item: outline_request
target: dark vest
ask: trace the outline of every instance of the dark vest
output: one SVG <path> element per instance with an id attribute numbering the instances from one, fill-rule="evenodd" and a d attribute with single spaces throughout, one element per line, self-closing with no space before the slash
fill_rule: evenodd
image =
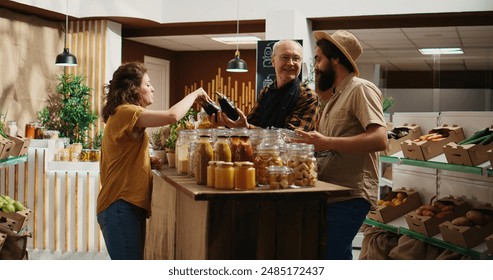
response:
<path id="1" fill-rule="evenodd" d="M 272 127 L 281 128 L 285 128 L 288 119 L 291 115 L 297 103 L 300 93 L 300 81 L 298 78 L 279 88 L 276 87 L 276 80 L 268 87 L 267 92 L 263 95 L 262 99 L 258 101 L 259 105 L 254 115 L 250 116 L 248 120 L 252 125 L 264 128 Z"/>

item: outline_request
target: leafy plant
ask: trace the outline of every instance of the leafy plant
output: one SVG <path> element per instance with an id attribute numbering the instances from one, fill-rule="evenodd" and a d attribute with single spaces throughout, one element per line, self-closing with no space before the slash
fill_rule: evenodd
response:
<path id="1" fill-rule="evenodd" d="M 383 107 L 383 111 L 384 113 L 388 113 L 388 112 L 395 102 L 395 101 L 392 96 L 386 96 L 385 98 L 384 96 L 382 107 Z"/>
<path id="2" fill-rule="evenodd" d="M 81 75 L 67 74 L 63 74 L 58 77 L 59 83 L 56 87 L 55 93 L 50 94 L 47 106 L 38 112 L 38 119 L 45 128 L 49 130 L 58 130 L 60 133 L 60 137 L 68 137 L 71 143 L 82 143 L 83 147 L 88 148 L 91 141 L 87 135 L 90 128 L 94 125 L 97 118 L 97 114 L 91 110 L 91 105 L 89 100 L 91 88 L 83 84 L 84 79 Z"/>
<path id="3" fill-rule="evenodd" d="M 166 139 L 165 142 L 165 148 L 169 151 L 174 151 L 176 147 L 176 142 L 178 135 L 178 131 L 182 129 L 189 129 L 193 128 L 192 120 L 199 113 L 192 108 L 190 108 L 187 112 L 184 117 L 177 122 L 169 125 L 169 135 Z"/>

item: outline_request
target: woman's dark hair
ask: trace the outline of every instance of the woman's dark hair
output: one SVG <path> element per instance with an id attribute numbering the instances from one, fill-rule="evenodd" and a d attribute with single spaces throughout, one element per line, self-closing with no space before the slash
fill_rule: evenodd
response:
<path id="1" fill-rule="evenodd" d="M 105 103 L 102 110 L 103 121 L 106 123 L 110 115 L 114 113 L 119 105 L 126 104 L 132 104 L 140 106 L 145 106 L 140 94 L 140 88 L 142 80 L 147 69 L 143 63 L 139 62 L 131 62 L 123 64 L 114 72 L 109 84 L 105 85 Z"/>
<path id="2" fill-rule="evenodd" d="M 318 47 L 322 50 L 323 54 L 329 59 L 339 59 L 339 62 L 349 70 L 347 71 L 354 72 L 354 68 L 350 61 L 349 60 L 341 50 L 333 43 L 328 40 L 324 39 L 323 39 L 316 41 L 317 47 Z"/>

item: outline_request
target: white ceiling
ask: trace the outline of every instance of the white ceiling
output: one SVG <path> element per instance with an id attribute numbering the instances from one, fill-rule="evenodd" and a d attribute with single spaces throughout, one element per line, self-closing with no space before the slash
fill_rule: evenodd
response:
<path id="1" fill-rule="evenodd" d="M 460 26 L 456 27 L 407 28 L 370 29 L 366 30 L 361 29 L 349 30 L 358 37 L 363 47 L 364 51 L 358 62 L 362 64 L 380 64 L 383 69 L 390 71 L 398 70 L 403 71 L 420 71 L 439 70 L 443 71 L 482 70 L 493 70 L 493 26 Z M 216 36 L 224 36 L 228 34 L 199 35 L 142 37 L 126 38 L 139 42 L 175 51 L 200 51 L 223 50 L 234 50 L 237 46 L 222 44 L 209 38 Z M 426 47 L 461 47 L 464 51 L 464 55 L 442 55 L 438 57 L 420 55 L 418 49 Z M 265 33 L 244 33 L 240 35 L 253 35 L 265 40 Z M 240 45 L 240 49 L 255 49 L 256 45 Z M 325 30 L 331 34 L 335 30 Z"/>

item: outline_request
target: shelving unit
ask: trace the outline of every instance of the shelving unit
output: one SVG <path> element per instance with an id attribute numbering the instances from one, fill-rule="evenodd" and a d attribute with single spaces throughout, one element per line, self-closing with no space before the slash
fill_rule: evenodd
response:
<path id="1" fill-rule="evenodd" d="M 434 245 L 441 248 L 450 250 L 475 259 L 488 259 L 493 260 L 493 256 L 489 255 L 485 242 L 473 248 L 469 249 L 449 243 L 443 240 L 440 234 L 430 237 L 421 234 L 411 230 L 407 226 L 404 215 L 403 216 L 387 224 L 369 219 L 365 219 L 365 224 L 381 228 L 393 233 L 406 235 L 418 240 Z M 485 177 L 493 177 L 493 170 L 491 165 L 488 161 L 476 166 L 467 166 L 454 164 L 450 164 L 447 162 L 444 153 L 427 161 L 408 159 L 404 157 L 402 152 L 399 152 L 390 156 L 380 156 L 380 162 L 401 165 L 407 165 L 440 170 L 444 170 L 478 175 Z M 380 186 L 385 185 L 392 186 L 392 181 L 381 177 L 380 179 Z"/>
<path id="2" fill-rule="evenodd" d="M 450 250 L 475 259 L 484 259 L 493 260 L 493 256 L 488 255 L 488 250 L 485 243 L 483 243 L 473 248 L 469 249 L 464 248 L 447 242 L 442 239 L 441 234 L 438 234 L 432 237 L 426 236 L 411 230 L 407 228 L 407 224 L 404 216 L 403 216 L 387 224 L 376 221 L 369 219 L 365 219 L 365 224 L 381 228 L 393 233 L 406 235 L 426 243 L 445 249 Z"/>
<path id="3" fill-rule="evenodd" d="M 27 160 L 27 155 L 22 155 L 24 156 L 12 157 L 8 157 L 10 158 L 0 160 L 0 168 L 1 168 L 14 165 L 28 161 Z"/>
<path id="4" fill-rule="evenodd" d="M 447 163 L 444 153 L 438 156 L 427 161 L 416 160 L 412 159 L 408 159 L 403 156 L 402 151 L 395 154 L 390 156 L 380 156 L 380 161 L 386 163 L 398 164 L 415 166 L 435 169 L 444 170 L 480 175 L 488 177 L 493 177 L 493 170 L 489 162 L 485 162 L 477 166 L 467 166 Z"/>

